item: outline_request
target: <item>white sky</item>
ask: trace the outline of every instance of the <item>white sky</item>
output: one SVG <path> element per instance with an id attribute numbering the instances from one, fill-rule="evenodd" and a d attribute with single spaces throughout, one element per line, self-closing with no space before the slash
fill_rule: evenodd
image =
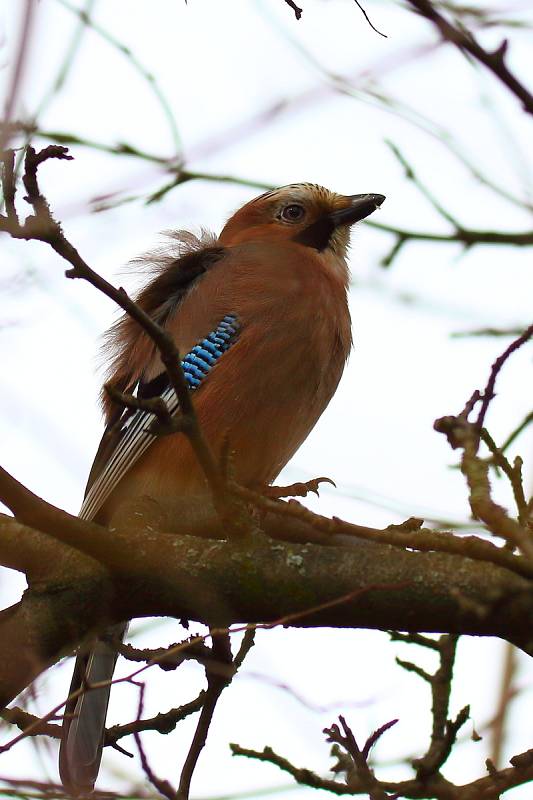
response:
<path id="1" fill-rule="evenodd" d="M 522 198 L 532 198 L 531 164 L 526 164 L 532 124 L 492 78 L 449 48 L 433 48 L 423 58 L 409 59 L 413 49 L 435 42 L 426 24 L 389 1 L 366 4 L 372 20 L 389 38 L 378 37 L 349 0 L 301 0 L 305 11 L 299 24 L 283 1 L 133 0 L 94 4 L 94 20 L 131 50 L 156 79 L 175 119 L 188 169 L 280 184 L 311 180 L 345 193 L 378 192 L 388 196 L 377 222 L 445 233 L 449 227 L 410 183 L 383 140 L 394 141 L 444 206 L 466 226 L 522 231 L 532 224 L 527 213 L 480 185 L 442 142 L 365 94 L 370 87 L 388 94 L 450 131 L 459 147 L 493 182 Z M 362 224 L 353 238 L 351 304 L 356 346 L 336 398 L 279 480 L 291 481 L 324 474 L 336 479 L 338 491 L 326 487 L 312 508 L 377 527 L 421 514 L 462 521 L 467 518 L 466 491 L 447 442 L 432 430 L 434 418 L 460 410 L 474 388 L 484 386 L 492 360 L 507 346 L 508 339 L 450 338 L 451 332 L 489 326 L 517 326 L 530 322 L 532 289 L 530 252 L 477 246 L 465 254 L 455 245 L 408 243 L 388 271 L 378 265 L 394 240 Z M 331 761 L 320 730 L 343 710 L 361 740 L 393 716 L 401 720 L 375 749 L 379 761 L 420 753 L 428 739 L 428 691 L 419 679 L 394 666 L 395 654 L 425 663 L 427 655 L 392 643 L 378 631 L 264 631 L 239 677 L 223 697 L 208 744 L 193 781 L 194 798 L 290 783 L 277 769 L 229 757 L 228 741 L 260 749 L 267 743 L 296 763 L 325 773 Z M 75 513 L 101 431 L 95 354 L 99 335 L 114 318 L 113 306 L 89 286 L 64 280 L 64 265 L 43 245 L 2 239 L 0 340 L 3 374 L 0 402 L 1 463 L 34 492 Z M 155 243 L 160 229 L 204 226 L 218 230 L 231 211 L 258 192 L 252 188 L 201 181 L 187 183 L 148 207 L 142 199 L 168 181 L 159 167 L 130 158 L 116 159 L 83 147 L 73 147 L 74 162 L 48 164 L 42 171 L 42 185 L 67 234 L 93 268 L 117 282 L 136 285 L 118 268 Z M 39 116 L 42 129 L 73 133 L 105 143 L 125 142 L 164 157 L 175 153 L 168 121 L 151 87 L 129 60 L 93 29 L 84 36 L 64 86 Z M 39 1 L 30 56 L 16 115 L 31 117 L 51 87 L 78 22 L 62 0 Z M 480 729 L 494 711 L 502 642 L 461 639 L 451 714 L 470 701 L 475 726 Z M 532 407 L 531 352 L 524 348 L 503 370 L 487 422 L 496 441 L 501 441 Z M 147 714 L 188 700 L 200 683 L 202 671 L 187 666 L 174 675 L 157 675 L 149 689 Z M 151 762 L 159 775 L 175 782 L 194 726 L 189 721 L 171 736 L 146 735 Z M 27 743 L 0 759 L 0 774 L 55 778 L 55 746 L 36 748 Z M 531 670 L 524 656 L 517 680 L 523 691 L 511 714 L 507 756 L 531 747 Z M 23 3 L 4 2 L 0 6 L 0 78 L 3 92 L 8 84 Z M 482 775 L 488 737 L 457 749 L 444 772 L 461 783 Z M 99 786 L 113 788 L 143 779 L 140 768 L 118 754 L 106 752 Z M 69 682 L 70 662 L 42 677 L 35 706 L 42 713 L 63 696 Z M 531 42 L 529 32 L 512 31 L 510 64 L 527 81 Z M 114 690 L 110 722 L 133 719 L 137 702 L 131 687 Z M 98 214 L 90 213 L 94 197 L 114 193 L 141 198 Z M 176 625 L 159 623 L 138 640 L 158 644 L 180 638 Z M 4 607 L 21 593 L 19 577 L 1 570 L 0 601 Z M 258 113 L 286 103 L 270 122 L 247 125 Z M 289 686 L 324 714 L 306 707 L 268 681 Z M 532 438 L 524 435 L 513 452 L 530 459 Z M 353 89 L 334 92 L 328 73 L 344 77 Z M 480 36 L 486 46 L 497 46 L 502 30 L 489 29 Z M 501 503 L 511 502 L 505 483 L 498 481 L 494 493 Z M 379 773 L 390 778 L 406 777 L 406 768 L 397 765 Z M 506 794 L 512 800 L 531 796 L 524 787 Z M 527 5 L 513 5 L 523 19 Z"/>

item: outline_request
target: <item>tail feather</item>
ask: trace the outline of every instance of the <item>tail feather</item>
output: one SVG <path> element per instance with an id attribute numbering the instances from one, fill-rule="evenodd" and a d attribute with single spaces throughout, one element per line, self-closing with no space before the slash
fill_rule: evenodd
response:
<path id="1" fill-rule="evenodd" d="M 111 685 L 92 690 L 89 686 L 102 682 L 111 681 L 117 657 L 116 650 L 103 640 L 99 640 L 94 648 L 90 653 L 77 657 L 69 694 L 73 694 L 85 684 L 89 687 L 83 694 L 66 703 L 59 757 L 59 767 L 61 779 L 67 791 L 73 795 L 85 794 L 92 791 L 98 774 L 104 744 L 105 724 Z M 111 629 L 114 638 L 125 635 L 126 627 L 121 625 Z"/>

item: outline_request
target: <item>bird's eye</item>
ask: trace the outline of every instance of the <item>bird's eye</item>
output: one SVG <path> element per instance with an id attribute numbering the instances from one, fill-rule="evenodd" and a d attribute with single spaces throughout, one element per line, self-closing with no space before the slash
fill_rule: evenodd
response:
<path id="1" fill-rule="evenodd" d="M 293 223 L 301 221 L 305 215 L 305 210 L 303 206 L 299 204 L 291 204 L 282 208 L 280 214 L 280 218 L 285 221 Z"/>

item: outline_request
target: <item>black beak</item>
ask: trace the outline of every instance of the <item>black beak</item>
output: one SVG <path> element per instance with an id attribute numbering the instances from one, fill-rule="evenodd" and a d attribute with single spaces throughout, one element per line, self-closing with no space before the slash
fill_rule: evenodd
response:
<path id="1" fill-rule="evenodd" d="M 335 227 L 342 225 L 351 225 L 367 217 L 380 207 L 385 200 L 385 196 L 380 194 L 359 194 L 348 197 L 351 201 L 351 205 L 345 208 L 334 211 L 328 215 Z"/>
<path id="2" fill-rule="evenodd" d="M 337 227 L 351 225 L 365 218 L 374 212 L 385 201 L 385 196 L 378 194 L 359 194 L 345 198 L 351 201 L 350 206 L 325 214 L 294 237 L 294 241 L 322 252 L 328 245 L 333 233 Z"/>

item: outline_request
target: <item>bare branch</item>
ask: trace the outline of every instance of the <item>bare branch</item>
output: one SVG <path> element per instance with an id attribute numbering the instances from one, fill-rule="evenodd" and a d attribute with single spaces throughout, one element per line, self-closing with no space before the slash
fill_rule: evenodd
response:
<path id="1" fill-rule="evenodd" d="M 456 417 L 452 416 L 444 417 L 436 421 L 434 425 L 435 430 L 446 435 L 453 448 L 462 447 L 461 470 L 467 480 L 469 491 L 469 500 L 473 515 L 484 523 L 490 532 L 505 540 L 513 550 L 516 546 L 525 556 L 524 562 L 533 565 L 533 538 L 526 528 L 510 516 L 505 509 L 493 501 L 488 473 L 489 464 L 477 456 L 479 437 L 477 426 L 467 421 L 465 415 L 461 414 Z"/>
<path id="2" fill-rule="evenodd" d="M 323 732 L 327 735 L 326 741 L 338 744 L 345 749 L 352 759 L 353 767 L 347 774 L 346 779 L 349 786 L 355 780 L 359 788 L 368 793 L 369 800 L 387 800 L 387 795 L 377 779 L 373 771 L 367 762 L 368 753 L 371 747 L 383 733 L 397 721 L 391 722 L 383 726 L 368 739 L 362 751 L 359 747 L 354 735 L 343 716 L 339 716 L 339 721 L 342 727 L 342 734 L 338 725 L 334 724 L 329 728 L 325 728 Z"/>
<path id="3" fill-rule="evenodd" d="M 191 779 L 201 753 L 205 745 L 215 708 L 222 692 L 231 681 L 231 677 L 224 677 L 220 671 L 213 672 L 207 669 L 206 674 L 208 686 L 197 727 L 181 773 L 178 790 L 176 794 L 176 800 L 188 800 L 189 796 Z M 216 634 L 212 633 L 213 653 L 224 665 L 230 665 L 232 660 L 229 634 Z"/>
<path id="4" fill-rule="evenodd" d="M 294 12 L 296 20 L 300 20 L 303 10 L 304 9 L 299 8 L 293 0 L 285 0 L 285 2 Z"/>
<path id="5" fill-rule="evenodd" d="M 354 0 L 354 1 L 360 10 L 368 24 L 374 31 L 384 38 L 388 38 L 386 34 L 377 29 L 370 19 L 366 11 L 359 1 L 360 0 Z"/>
<path id="6" fill-rule="evenodd" d="M 391 793 L 391 798 L 409 798 L 415 800 L 434 798 L 438 800 L 450 800 L 454 798 L 468 800 L 478 800 L 483 797 L 494 798 L 511 788 L 525 784 L 533 779 L 533 749 L 509 759 L 512 767 L 500 770 L 494 770 L 486 776 L 465 785 L 455 785 L 448 781 L 441 775 L 431 776 L 422 781 L 417 778 L 397 782 L 389 781 L 379 781 L 379 789 L 385 792 Z M 261 751 L 252 750 L 236 744 L 230 744 L 233 755 L 242 756 L 274 765 L 291 775 L 298 784 L 328 791 L 336 795 L 355 795 L 368 793 L 361 782 L 354 776 L 349 784 L 321 777 L 309 769 L 297 767 L 285 758 L 279 755 L 271 747 L 266 747 Z"/>
<path id="7" fill-rule="evenodd" d="M 136 662 L 154 663 L 164 671 L 173 671 L 186 660 L 193 659 L 204 665 L 208 662 L 214 661 L 211 649 L 205 645 L 201 637 L 195 635 L 186 641 L 172 644 L 165 648 L 149 649 L 138 649 L 119 640 L 112 640 L 112 645 L 116 648 L 117 652 L 129 661 Z"/>
<path id="8" fill-rule="evenodd" d="M 449 706 L 457 642 L 458 636 L 445 635 L 440 638 L 438 642 L 440 665 L 436 672 L 432 675 L 425 673 L 423 677 L 431 685 L 433 722 L 430 746 L 424 756 L 413 761 L 413 766 L 416 770 L 417 778 L 423 782 L 431 776 L 437 776 L 441 768 L 447 759 L 456 740 L 458 731 L 468 718 L 469 712 L 469 707 L 463 708 L 455 720 L 448 719 Z"/>
<path id="9" fill-rule="evenodd" d="M 203 690 L 195 699 L 177 708 L 172 709 L 166 712 L 161 712 L 151 718 L 144 718 L 139 717 L 135 720 L 129 723 L 120 725 L 116 725 L 106 730 L 105 738 L 104 742 L 105 746 L 113 746 L 118 740 L 135 732 L 139 733 L 143 731 L 155 731 L 163 734 L 167 734 L 174 730 L 177 724 L 188 716 L 201 710 L 205 699 L 205 693 Z"/>
<path id="10" fill-rule="evenodd" d="M 449 42 L 466 54 L 470 55 L 477 61 L 482 64 L 521 102 L 524 109 L 528 114 L 533 114 L 533 95 L 508 68 L 505 60 L 508 47 L 508 40 L 503 40 L 500 46 L 491 52 L 484 50 L 471 32 L 465 28 L 454 25 L 438 12 L 431 0 L 408 0 L 409 4 L 423 17 L 432 23 L 437 29 L 444 40 Z"/>
<path id="11" fill-rule="evenodd" d="M 42 721 L 41 719 L 19 707 L 7 708 L 0 711 L 0 716 L 4 721 L 16 726 L 23 732 L 31 726 L 31 736 L 44 735 L 57 739 L 61 738 L 61 726 L 47 721 Z"/>
<path id="12" fill-rule="evenodd" d="M 514 465 L 511 465 L 501 449 L 497 447 L 494 441 L 486 429 L 482 428 L 480 432 L 481 439 L 488 446 L 493 458 L 493 463 L 503 471 L 508 478 L 512 487 L 518 514 L 518 520 L 523 527 L 527 526 L 529 513 L 528 505 L 524 493 L 522 474 L 522 461 L 520 457 L 516 457 Z"/>
<path id="13" fill-rule="evenodd" d="M 502 662 L 500 686 L 495 715 L 492 722 L 490 734 L 490 750 L 492 763 L 499 769 L 502 765 L 502 755 L 505 741 L 508 718 L 511 702 L 517 693 L 514 685 L 518 664 L 516 648 L 506 643 Z"/>
<path id="14" fill-rule="evenodd" d="M 118 391 L 111 383 L 105 383 L 104 389 L 114 403 L 119 404 L 122 408 L 126 408 L 132 410 L 143 410 L 153 414 L 156 416 L 160 426 L 164 428 L 169 427 L 173 427 L 173 420 L 169 412 L 168 407 L 162 398 L 158 397 L 152 398 L 141 398 Z"/>
<path id="15" fill-rule="evenodd" d="M 510 356 L 533 337 L 533 323 L 518 337 L 509 346 L 495 361 L 492 366 L 490 376 L 482 395 L 482 402 L 479 414 L 475 424 L 478 430 L 482 428 L 484 424 L 486 414 L 490 403 L 495 396 L 494 390 L 497 377 L 500 371 Z"/>
<path id="16" fill-rule="evenodd" d="M 175 790 L 168 781 L 158 778 L 150 766 L 140 738 L 140 734 L 138 730 L 134 730 L 133 734 L 139 753 L 142 768 L 147 778 L 157 791 L 170 800 L 174 800 L 176 795 Z M 145 687 L 144 683 L 137 683 L 139 690 L 139 700 L 137 718 L 141 720 L 144 706 L 144 693 Z"/>
<path id="17" fill-rule="evenodd" d="M 452 338 L 481 337 L 515 337 L 519 336 L 523 333 L 524 329 L 523 327 L 509 328 L 502 328 L 486 327 L 472 330 L 461 331 L 457 331 L 450 334 Z"/>
<path id="18" fill-rule="evenodd" d="M 25 0 L 24 7 L 22 14 L 22 21 L 18 44 L 16 49 L 15 62 L 6 96 L 6 100 L 3 113 L 3 122 L 9 124 L 15 109 L 16 102 L 21 86 L 28 55 L 34 17 L 36 6 L 36 0 Z M 7 129 L 3 126 L 0 138 L 0 152 L 3 152 L 8 138 Z"/>
<path id="19" fill-rule="evenodd" d="M 502 445 L 500 449 L 502 453 L 506 451 L 509 447 L 521 433 L 525 430 L 527 426 L 533 422 L 533 411 L 530 411 L 525 417 L 522 421 L 509 435 L 505 441 Z"/>

